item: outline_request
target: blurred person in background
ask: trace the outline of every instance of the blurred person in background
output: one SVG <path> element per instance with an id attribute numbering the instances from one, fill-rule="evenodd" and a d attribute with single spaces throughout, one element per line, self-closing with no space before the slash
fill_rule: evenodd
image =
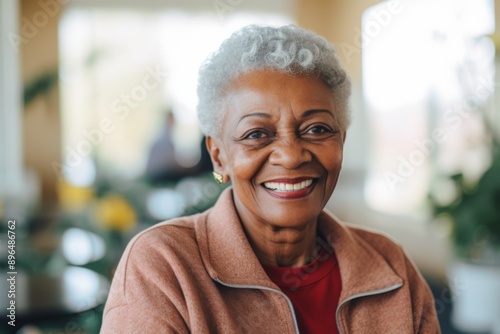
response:
<path id="1" fill-rule="evenodd" d="M 145 177 L 152 183 L 161 183 L 176 182 L 185 177 L 199 175 L 208 172 L 212 170 L 211 160 L 205 144 L 205 135 L 200 144 L 200 159 L 194 166 L 190 167 L 183 166 L 179 163 L 173 137 L 175 125 L 175 117 L 173 111 L 168 111 L 165 117 L 165 122 L 160 136 L 153 144 L 149 152 L 145 173 Z"/>
<path id="2" fill-rule="evenodd" d="M 175 125 L 175 117 L 172 111 L 170 109 L 165 116 L 165 122 L 160 136 L 153 144 L 150 150 L 145 173 L 147 178 L 152 181 L 174 181 L 180 178 L 183 172 L 183 167 L 178 164 L 176 157 L 176 151 L 173 138 L 173 134 Z"/>
<path id="3" fill-rule="evenodd" d="M 232 182 L 232 186 L 222 193 L 214 207 L 201 214 L 178 218 L 159 224 L 143 232 L 131 241 L 118 266 L 104 313 L 102 333 L 403 333 L 440 333 L 432 294 L 420 274 L 400 246 L 388 238 L 370 230 L 345 224 L 324 209 L 335 188 L 342 164 L 344 143 L 349 122 L 350 82 L 333 47 L 320 36 L 295 26 L 272 27 L 249 26 L 235 32 L 200 68 L 198 92 L 199 99 L 198 116 L 212 161 L 216 180 L 222 183 Z"/>

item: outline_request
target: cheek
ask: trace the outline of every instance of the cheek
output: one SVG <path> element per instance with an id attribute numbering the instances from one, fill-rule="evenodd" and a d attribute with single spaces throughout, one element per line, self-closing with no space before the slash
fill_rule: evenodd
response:
<path id="1" fill-rule="evenodd" d="M 342 149 L 335 151 L 335 153 L 331 155 L 331 156 L 328 163 L 329 163 L 329 166 L 333 169 L 340 169 L 342 165 L 343 159 L 343 153 Z"/>
<path id="2" fill-rule="evenodd" d="M 316 152 L 316 156 L 318 160 L 325 170 L 326 170 L 330 173 L 338 173 L 341 169 L 343 158 L 343 148 L 341 144 L 336 143 L 333 145 L 329 145 L 323 148 L 320 152 Z"/>
<path id="3" fill-rule="evenodd" d="M 233 183 L 238 180 L 243 180 L 248 181 L 255 177 L 258 172 L 265 163 L 266 161 L 266 155 L 261 152 L 257 153 L 241 148 L 230 152 L 230 159 L 232 168 L 232 173 Z"/>

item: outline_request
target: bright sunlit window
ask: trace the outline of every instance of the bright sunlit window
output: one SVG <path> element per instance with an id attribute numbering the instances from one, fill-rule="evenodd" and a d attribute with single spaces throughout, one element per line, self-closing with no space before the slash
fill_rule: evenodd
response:
<path id="1" fill-rule="evenodd" d="M 177 151 L 183 153 L 180 160 L 187 166 L 194 165 L 198 161 L 201 135 L 197 125 L 195 108 L 197 101 L 196 90 L 198 69 L 203 60 L 218 47 L 221 42 L 237 29 L 247 24 L 256 23 L 278 25 L 292 23 L 290 18 L 274 14 L 237 13 L 222 20 L 216 13 L 191 13 L 175 11 L 156 12 L 81 10 L 74 9 L 65 14 L 60 24 L 61 100 L 63 120 L 63 160 L 66 176 L 77 170 L 81 173 L 81 164 L 90 157 L 96 160 L 98 170 L 129 178 L 137 177 L 143 173 L 149 148 L 164 125 L 166 112 L 172 109 L 176 120 L 174 141 Z"/>
<path id="2" fill-rule="evenodd" d="M 371 154 L 368 179 L 365 190 L 365 195 L 370 206 L 381 211 L 398 214 L 417 211 L 423 204 L 436 169 L 451 172 L 466 168 L 471 173 L 478 173 L 485 165 L 484 152 L 470 144 L 481 128 L 474 112 L 486 106 L 492 93 L 494 66 L 494 45 L 487 36 L 494 31 L 493 0 L 468 0 L 458 1 L 444 0 L 402 1 L 394 0 L 384 2 L 367 10 L 363 17 L 363 80 L 364 96 L 369 115 L 369 122 L 371 129 Z"/>

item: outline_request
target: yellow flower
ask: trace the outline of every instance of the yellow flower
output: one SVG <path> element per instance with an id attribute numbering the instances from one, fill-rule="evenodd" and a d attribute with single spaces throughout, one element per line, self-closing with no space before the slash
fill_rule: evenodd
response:
<path id="1" fill-rule="evenodd" d="M 88 206 L 88 205 L 94 197 L 94 190 L 90 187 L 81 187 L 72 185 L 64 181 L 58 182 L 58 194 L 60 203 L 63 208 L 69 211 L 78 211 L 83 209 Z"/>
<path id="2" fill-rule="evenodd" d="M 112 230 L 124 231 L 129 230 L 135 226 L 137 218 L 133 208 L 126 199 L 116 194 L 108 195 L 98 201 L 96 208 L 95 214 L 98 224 L 105 228 Z"/>

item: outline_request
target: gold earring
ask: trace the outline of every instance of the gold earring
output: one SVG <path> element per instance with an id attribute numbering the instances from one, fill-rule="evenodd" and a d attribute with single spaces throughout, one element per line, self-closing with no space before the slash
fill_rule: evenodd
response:
<path id="1" fill-rule="evenodd" d="M 220 174 L 216 172 L 212 172 L 213 174 L 213 176 L 217 183 L 219 184 L 223 183 L 223 176 Z"/>

